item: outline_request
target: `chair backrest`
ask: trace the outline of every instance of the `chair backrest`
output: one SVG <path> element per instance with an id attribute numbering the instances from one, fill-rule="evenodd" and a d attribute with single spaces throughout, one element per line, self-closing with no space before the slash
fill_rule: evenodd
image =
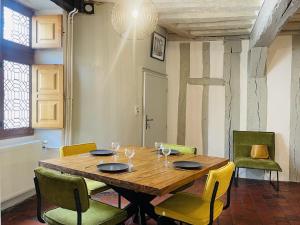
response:
<path id="1" fill-rule="evenodd" d="M 167 148 L 172 148 L 170 149 L 176 150 L 183 154 L 195 154 L 197 153 L 197 149 L 194 147 L 189 147 L 187 146 L 174 144 L 162 143 L 163 146 Z"/>
<path id="2" fill-rule="evenodd" d="M 275 133 L 273 132 L 250 131 L 233 131 L 233 153 L 234 159 L 241 157 L 250 157 L 252 144 L 253 145 L 267 145 L 270 158 L 274 161 L 275 155 Z"/>
<path id="3" fill-rule="evenodd" d="M 218 188 L 216 195 L 216 199 L 220 198 L 220 197 L 226 193 L 230 185 L 231 180 L 233 173 L 235 169 L 235 166 L 233 162 L 229 162 L 228 164 L 218 169 L 214 170 L 210 170 L 206 183 L 202 198 L 205 201 L 210 202 L 212 198 L 212 196 L 216 182 L 218 182 L 219 183 Z"/>
<path id="4" fill-rule="evenodd" d="M 39 190 L 39 192 L 41 199 L 46 199 L 49 203 L 59 207 L 75 211 L 77 210 L 76 203 L 74 196 L 74 191 L 76 190 L 78 191 L 81 207 L 81 211 L 84 212 L 89 208 L 89 198 L 86 184 L 83 178 L 81 177 L 63 174 L 58 172 L 43 168 L 44 167 L 40 167 L 34 170 L 38 183 L 37 195 Z"/>
<path id="5" fill-rule="evenodd" d="M 60 157 L 75 155 L 79 154 L 83 154 L 93 150 L 96 150 L 97 148 L 96 144 L 94 143 L 83 143 L 85 144 L 80 144 L 68 146 L 64 146 L 60 147 Z"/>

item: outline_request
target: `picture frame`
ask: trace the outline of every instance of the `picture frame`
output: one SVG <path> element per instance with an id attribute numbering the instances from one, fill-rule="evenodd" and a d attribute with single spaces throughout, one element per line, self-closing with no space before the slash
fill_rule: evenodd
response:
<path id="1" fill-rule="evenodd" d="M 166 41 L 166 37 L 156 32 L 153 32 L 151 46 L 151 52 L 150 56 L 155 59 L 162 61 L 166 60 L 165 59 Z"/>

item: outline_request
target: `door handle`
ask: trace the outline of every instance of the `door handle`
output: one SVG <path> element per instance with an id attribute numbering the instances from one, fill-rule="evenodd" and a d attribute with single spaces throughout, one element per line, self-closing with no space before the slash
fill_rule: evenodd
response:
<path id="1" fill-rule="evenodd" d="M 153 118 L 149 118 L 147 114 L 146 116 L 146 120 L 145 123 L 146 121 L 145 128 L 146 130 L 151 128 L 149 122 L 151 122 L 155 120 Z"/>

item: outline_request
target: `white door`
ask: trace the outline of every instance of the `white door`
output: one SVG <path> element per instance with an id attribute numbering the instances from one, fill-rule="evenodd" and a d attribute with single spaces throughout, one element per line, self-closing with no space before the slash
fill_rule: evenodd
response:
<path id="1" fill-rule="evenodd" d="M 167 76 L 165 75 L 146 70 L 144 70 L 144 97 L 143 126 L 143 145 L 149 147 L 153 147 L 156 141 L 161 142 L 166 142 L 167 134 L 167 91 L 168 85 Z"/>

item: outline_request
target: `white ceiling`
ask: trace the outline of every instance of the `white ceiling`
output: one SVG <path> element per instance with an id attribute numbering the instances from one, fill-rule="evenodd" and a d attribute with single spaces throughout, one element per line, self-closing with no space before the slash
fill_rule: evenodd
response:
<path id="1" fill-rule="evenodd" d="M 159 25 L 166 28 L 169 34 L 169 38 L 190 38 L 195 39 L 216 37 L 239 36 L 249 36 L 263 2 L 263 0 L 152 0 L 156 7 L 159 13 Z M 56 10 L 60 8 L 50 0 L 16 0 L 19 2 L 35 10 Z M 94 0 L 94 2 L 116 2 L 116 0 Z"/>
<path id="2" fill-rule="evenodd" d="M 15 0 L 18 2 L 28 7 L 33 9 L 34 10 L 38 11 L 45 10 L 57 10 L 62 9 L 50 0 Z"/>
<path id="3" fill-rule="evenodd" d="M 159 24 L 167 29 L 169 33 L 169 37 L 194 38 L 194 39 L 206 37 L 243 36 L 249 36 L 263 2 L 263 0 L 152 0 L 156 7 L 159 13 Z M 116 0 L 93 0 L 99 2 L 116 2 Z"/>

